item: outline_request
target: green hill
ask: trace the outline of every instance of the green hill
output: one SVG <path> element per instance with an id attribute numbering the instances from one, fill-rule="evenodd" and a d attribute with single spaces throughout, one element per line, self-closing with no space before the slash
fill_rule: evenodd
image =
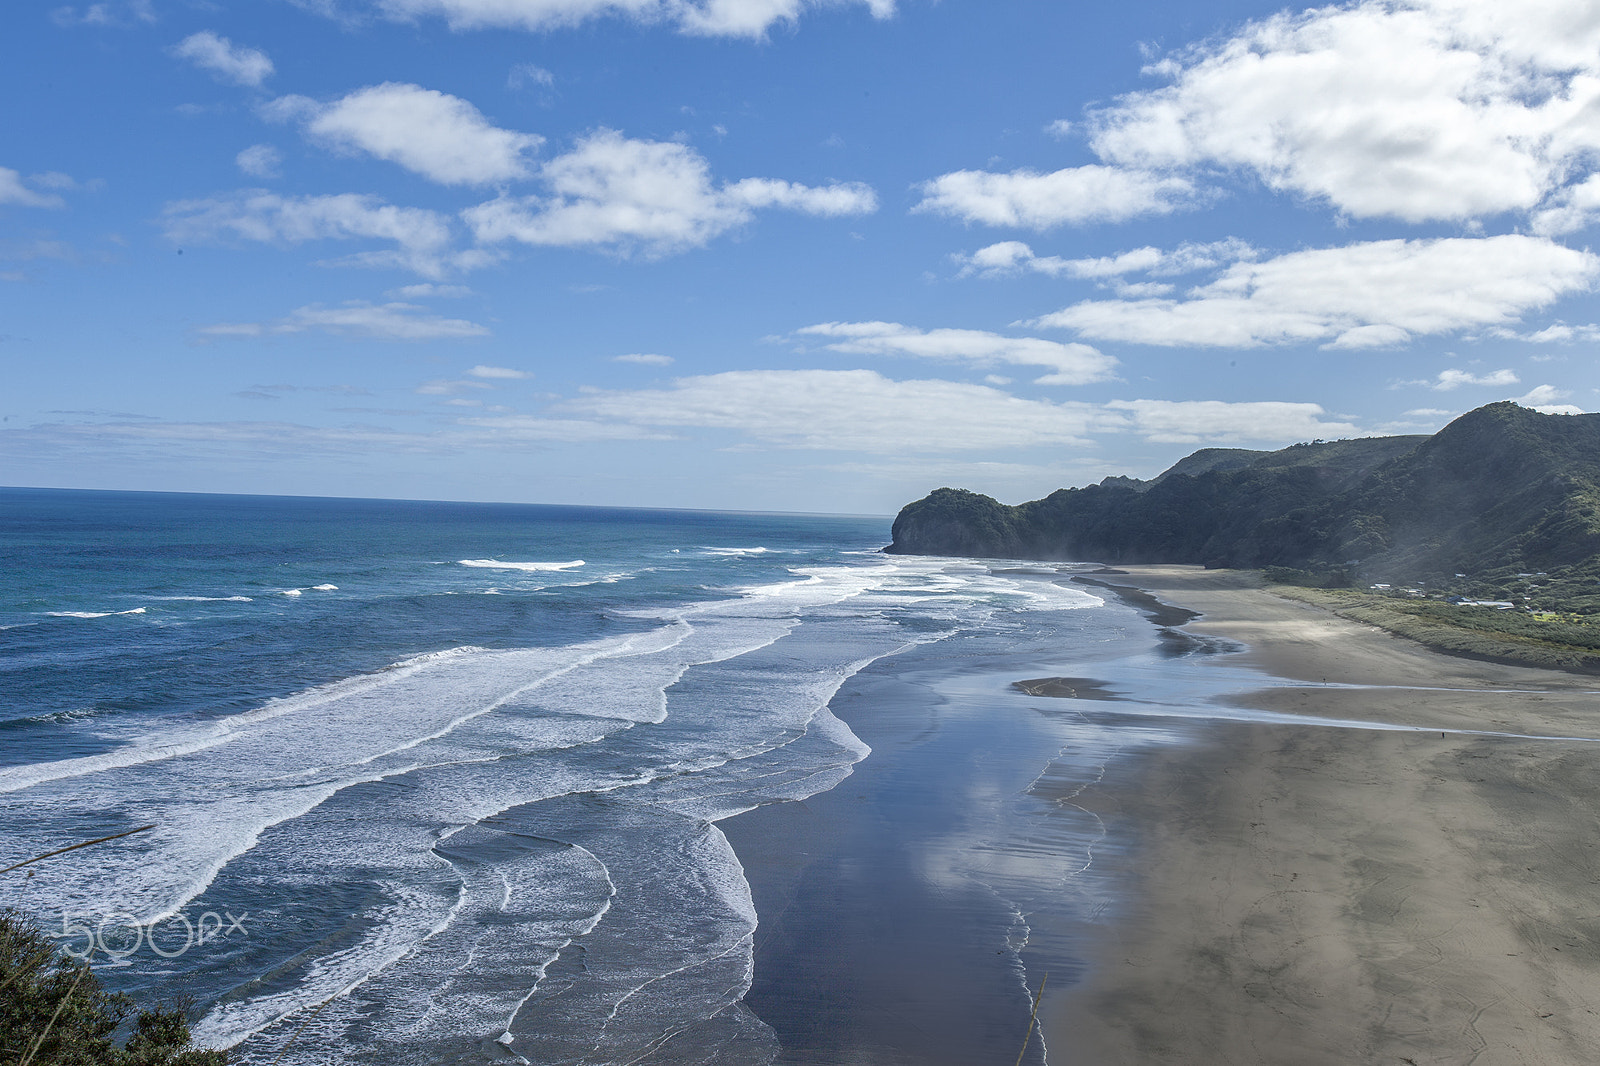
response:
<path id="1" fill-rule="evenodd" d="M 1468 412 L 1432 436 L 1401 436 L 1299 444 L 1276 452 L 1205 448 L 1148 482 L 1118 477 L 1011 507 L 966 490 L 943 488 L 901 509 L 889 553 L 1139 563 L 1190 563 L 1216 567 L 1281 568 L 1352 575 L 1363 581 L 1459 583 L 1458 573 L 1490 593 L 1542 570 L 1544 586 L 1564 603 L 1600 604 L 1600 415 L 1546 415 L 1504 401 Z"/>

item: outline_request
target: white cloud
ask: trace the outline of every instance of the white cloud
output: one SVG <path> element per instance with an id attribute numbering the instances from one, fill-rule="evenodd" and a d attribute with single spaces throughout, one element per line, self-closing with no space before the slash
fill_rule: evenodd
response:
<path id="1" fill-rule="evenodd" d="M 780 447 L 874 452 L 893 455 L 1003 449 L 1080 443 L 1096 428 L 1115 428 L 1122 420 L 1091 405 L 1019 399 L 989 387 L 935 380 L 894 381 L 867 370 L 757 370 L 678 379 L 670 388 L 599 392 L 567 403 L 569 409 L 584 416 L 641 426 L 694 427 L 734 431 Z"/>
<path id="2" fill-rule="evenodd" d="M 1278 443 L 1357 436 L 1362 431 L 1352 423 L 1322 421 L 1325 411 L 1315 403 L 1134 400 L 1109 402 L 1106 406 L 1110 410 L 1127 412 L 1132 418 L 1134 430 L 1151 442 L 1188 444 L 1263 441 Z"/>
<path id="3" fill-rule="evenodd" d="M 1050 368 L 1052 372 L 1035 380 L 1037 384 L 1078 385 L 1111 379 L 1118 361 L 1085 344 L 1056 342 L 1033 337 L 1013 338 L 985 331 L 946 328 L 926 331 L 891 322 L 830 322 L 798 329 L 797 335 L 827 338 L 829 350 L 854 354 L 924 358 L 984 367 L 1000 363 Z"/>
<path id="4" fill-rule="evenodd" d="M 1102 285 L 1111 289 L 1121 299 L 1141 299 L 1167 296 L 1175 290 L 1175 286 L 1168 283 L 1145 282 L 1137 283 L 1126 282 L 1119 278 L 1114 278 Z"/>
<path id="5" fill-rule="evenodd" d="M 49 189 L 66 191 L 75 190 L 81 187 L 78 181 L 66 173 L 52 171 L 30 175 L 28 180 L 35 185 Z M 91 187 L 101 184 L 98 179 L 89 183 Z"/>
<path id="6" fill-rule="evenodd" d="M 553 73 L 533 63 L 521 63 L 513 66 L 508 74 L 507 81 L 507 88 L 520 89 L 529 84 L 547 87 L 553 87 L 555 80 Z"/>
<path id="7" fill-rule="evenodd" d="M 1464 385 L 1473 386 L 1490 386 L 1497 387 L 1518 384 L 1520 379 L 1512 369 L 1502 369 L 1479 375 L 1456 369 L 1446 369 L 1439 374 L 1434 382 L 1427 385 L 1436 391 L 1451 391 Z"/>
<path id="8" fill-rule="evenodd" d="M 1533 343 L 1566 343 L 1575 339 L 1592 340 L 1600 339 L 1600 327 L 1592 324 L 1573 327 L 1560 322 L 1520 338 Z"/>
<path id="9" fill-rule="evenodd" d="M 772 25 L 779 22 L 795 24 L 806 7 L 822 6 L 815 0 L 699 0 L 699 3 L 682 3 L 671 5 L 679 11 L 678 17 L 681 29 L 686 33 L 709 36 L 763 37 Z M 895 0 L 855 0 L 865 4 L 876 18 L 883 19 L 891 16 L 895 9 Z"/>
<path id="10" fill-rule="evenodd" d="M 562 405 L 569 411 L 607 422 L 660 427 L 690 427 L 729 430 L 779 447 L 867 452 L 896 456 L 1084 444 L 1092 434 L 1134 432 L 1155 443 L 1287 442 L 1361 435 L 1363 431 L 1352 423 L 1331 419 L 1314 403 L 1131 400 L 1104 404 L 1058 403 L 1021 399 L 989 387 L 934 380 L 894 381 L 867 370 L 735 371 L 680 379 L 668 388 L 597 392 Z"/>
<path id="11" fill-rule="evenodd" d="M 1046 173 L 1023 169 L 1006 173 L 959 171 L 945 174 L 919 186 L 923 198 L 912 210 L 942 214 L 970 223 L 1044 230 L 1058 225 L 1121 221 L 1139 216 L 1168 213 L 1190 202 L 1195 189 L 1187 177 L 1093 164 Z"/>
<path id="12" fill-rule="evenodd" d="M 412 84 L 388 82 L 360 89 L 327 105 L 299 96 L 280 97 L 263 110 L 270 119 L 302 119 L 307 136 L 336 150 L 357 151 L 394 163 L 435 182 L 450 185 L 484 185 L 528 177 L 529 165 L 523 154 L 535 150 L 544 140 L 538 136 L 495 127 L 467 100 Z"/>
<path id="13" fill-rule="evenodd" d="M 18 171 L 0 166 L 0 205 L 9 204 L 28 207 L 56 208 L 64 206 L 64 200 L 58 195 L 37 192 L 27 187 Z"/>
<path id="14" fill-rule="evenodd" d="M 315 305 L 300 308 L 281 319 L 265 323 L 220 324 L 202 328 L 198 332 L 205 337 L 257 337 L 317 331 L 369 339 L 402 341 L 455 340 L 489 335 L 488 328 L 466 320 L 446 318 L 428 313 L 415 305 L 397 302 L 377 305 L 359 301 L 352 301 L 338 307 Z"/>
<path id="15" fill-rule="evenodd" d="M 613 361 L 640 365 L 661 366 L 667 366 L 673 364 L 675 360 L 671 357 L 659 354 L 643 353 L 630 353 L 613 357 Z"/>
<path id="16" fill-rule="evenodd" d="M 229 39 L 208 31 L 201 31 L 191 35 L 173 47 L 172 52 L 177 57 L 186 59 L 217 76 L 221 80 L 245 87 L 259 87 L 274 71 L 274 65 L 265 53 L 255 49 L 235 46 Z"/>
<path id="17" fill-rule="evenodd" d="M 72 263 L 78 261 L 78 254 L 71 244 L 60 240 L 44 239 L 33 239 L 19 242 L 0 242 L 0 260 L 12 262 L 24 262 L 40 260 L 53 260 Z"/>
<path id="18" fill-rule="evenodd" d="M 608 425 L 571 419 L 469 417 L 455 419 L 449 428 L 430 433 L 398 431 L 371 425 L 311 426 L 278 421 L 200 423 L 148 421 L 53 423 L 3 431 L 9 453 L 85 463 L 104 461 L 119 463 L 157 459 L 192 463 L 196 457 L 289 460 L 406 454 L 448 456 L 470 449 L 512 447 L 525 444 L 578 443 L 605 440 L 667 440 L 669 435 L 628 425 Z M 351 412 L 405 416 L 414 412 L 389 410 Z"/>
<path id="19" fill-rule="evenodd" d="M 468 286 L 440 284 L 430 282 L 403 286 L 387 291 L 386 295 L 396 299 L 409 300 L 428 298 L 459 298 L 472 295 L 473 291 Z"/>
<path id="20" fill-rule="evenodd" d="M 437 379 L 424 383 L 413 390 L 418 395 L 431 395 L 452 396 L 470 390 L 485 390 L 493 387 L 481 381 L 469 380 L 455 380 Z"/>
<path id="21" fill-rule="evenodd" d="M 1600 16 L 1585 0 L 1526 0 L 1516 5 L 1470 0 L 1370 0 L 1256 20 L 1234 35 L 1185 50 L 1148 69 L 1171 80 L 1164 88 L 1130 94 L 1090 116 L 1091 146 L 1105 163 L 1160 172 L 1234 168 L 1276 190 L 1320 200 L 1351 216 L 1396 218 L 1411 222 L 1470 219 L 1534 209 L 1565 181 L 1585 179 L 1600 137 Z M 1592 217 L 1592 195 L 1557 195 L 1539 223 L 1543 232 L 1561 232 Z"/>
<path id="22" fill-rule="evenodd" d="M 1523 396 L 1517 398 L 1513 401 L 1546 414 L 1584 414 L 1584 410 L 1576 406 L 1557 402 L 1570 397 L 1570 391 L 1557 388 L 1550 385 L 1539 385 Z"/>
<path id="23" fill-rule="evenodd" d="M 1522 332 L 1506 328 L 1496 328 L 1488 331 L 1489 335 L 1502 339 L 1514 340 L 1538 344 L 1569 344 L 1575 341 L 1594 342 L 1600 339 L 1600 324 L 1593 323 L 1573 325 L 1558 321 L 1537 330 Z M 1536 356 L 1532 358 L 1554 358 L 1551 356 Z"/>
<path id="24" fill-rule="evenodd" d="M 794 24 L 806 10 L 840 0 L 376 0 L 378 7 L 392 17 L 442 16 L 454 30 L 503 27 L 540 31 L 560 26 L 574 25 L 591 18 L 621 16 L 644 22 L 673 22 L 683 34 L 761 38 L 776 23 Z M 865 5 L 875 18 L 888 18 L 895 12 L 895 0 L 846 0 Z"/>
<path id="25" fill-rule="evenodd" d="M 105 2 L 86 5 L 81 12 L 73 6 L 63 6 L 51 10 L 52 21 L 65 29 L 78 26 L 123 27 L 130 25 L 130 20 L 148 23 L 158 21 L 150 0 L 128 0 L 125 4 L 119 5 Z"/>
<path id="26" fill-rule="evenodd" d="M 1559 235 L 1583 229 L 1600 217 L 1600 175 L 1591 175 L 1581 183 L 1561 190 L 1551 197 L 1544 208 L 1535 213 L 1532 220 L 1533 232 L 1546 235 Z"/>
<path id="27" fill-rule="evenodd" d="M 264 178 L 278 178 L 282 159 L 281 153 L 275 147 L 265 144 L 257 144 L 241 150 L 235 157 L 235 163 L 242 172 L 255 177 Z"/>
<path id="28" fill-rule="evenodd" d="M 490 417 L 462 418 L 458 424 L 492 431 L 491 439 L 499 441 L 527 441 L 581 443 L 611 440 L 635 440 L 658 441 L 674 439 L 672 434 L 639 425 L 597 422 L 589 420 L 553 418 L 528 415 L 503 414 Z"/>
<path id="29" fill-rule="evenodd" d="M 164 210 L 167 237 L 179 242 L 204 242 L 234 239 L 280 244 L 296 244 L 308 241 L 366 239 L 392 241 L 398 246 L 393 251 L 364 253 L 341 261 L 350 265 L 399 266 L 434 278 L 453 268 L 462 269 L 479 264 L 482 255 L 449 252 L 451 234 L 448 219 L 431 210 L 393 206 L 371 195 L 351 194 L 299 197 L 285 197 L 263 190 L 244 190 L 230 196 L 175 202 Z"/>
<path id="30" fill-rule="evenodd" d="M 1148 246 L 1106 257 L 1067 259 L 1056 256 L 1038 257 L 1027 243 L 1016 241 L 1001 242 L 987 246 L 968 256 L 956 255 L 955 260 L 962 264 L 961 276 L 1004 277 L 1028 271 L 1053 276 L 1095 279 L 1115 278 L 1132 273 L 1149 273 L 1155 276 L 1175 276 L 1255 258 L 1260 254 L 1246 242 L 1237 238 L 1228 238 L 1220 241 L 1204 243 L 1185 242 L 1175 249 L 1167 251 Z"/>
<path id="31" fill-rule="evenodd" d="M 1588 289 L 1600 270 L 1600 257 L 1529 236 L 1506 235 L 1481 239 L 1461 238 L 1415 241 L 1391 240 L 1296 252 L 1260 262 L 1240 262 L 1226 268 L 1216 280 L 1187 292 L 1186 298 L 1085 301 L 1039 319 L 1035 325 L 1070 328 L 1089 338 L 1158 345 L 1237 347 L 1326 341 L 1329 348 L 1372 347 L 1402 343 L 1410 337 L 1505 324 L 1564 295 Z"/>
<path id="32" fill-rule="evenodd" d="M 479 378 L 513 380 L 530 378 L 534 376 L 528 372 L 511 368 L 488 366 L 479 364 L 466 371 L 471 376 Z"/>
<path id="33" fill-rule="evenodd" d="M 720 188 L 713 186 L 706 159 L 684 144 L 627 139 L 616 131 L 602 129 L 580 141 L 574 150 L 543 165 L 539 176 L 552 193 L 548 198 L 503 196 L 462 212 L 481 243 L 513 240 L 532 245 L 607 247 L 626 254 L 636 249 L 651 257 L 705 245 L 716 236 L 752 220 L 754 209 L 776 206 L 822 216 L 868 213 L 877 207 L 872 189 L 856 184 L 809 187 L 768 179 L 748 179 Z"/>
<path id="34" fill-rule="evenodd" d="M 823 217 L 841 217 L 869 213 L 877 209 L 876 193 L 869 187 L 859 183 L 846 183 L 817 187 L 806 186 L 777 179 L 747 178 L 726 187 L 725 194 L 730 203 L 751 209 L 777 207 Z"/>

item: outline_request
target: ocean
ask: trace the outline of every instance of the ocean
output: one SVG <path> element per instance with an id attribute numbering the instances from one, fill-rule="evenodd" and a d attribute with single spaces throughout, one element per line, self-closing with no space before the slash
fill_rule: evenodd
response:
<path id="1" fill-rule="evenodd" d="M 1162 640 L 1141 612 L 1072 577 L 1095 566 L 883 556 L 887 518 L 3 488 L 0 502 L 0 867 L 93 838 L 141 830 L 0 876 L 0 904 L 26 910 L 113 987 L 151 1000 L 188 999 L 198 1043 L 230 1049 L 233 1063 L 765 1063 L 980 1062 L 1047 1061 L 1048 1050 L 1024 1028 L 1040 978 L 1070 985 L 1085 929 L 1115 918 L 1119 886 L 1095 877 L 1096 858 L 1122 845 L 1074 797 L 1129 751 L 1182 740 L 1183 712 L 1239 680 L 1192 669 L 1193 646 Z M 1027 696 L 1010 682 L 1054 674 L 1085 675 L 1082 700 Z"/>

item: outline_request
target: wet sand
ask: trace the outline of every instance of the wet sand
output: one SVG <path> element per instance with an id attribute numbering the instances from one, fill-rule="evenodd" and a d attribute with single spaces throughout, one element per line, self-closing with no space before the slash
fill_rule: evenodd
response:
<path id="1" fill-rule="evenodd" d="M 1426 727 L 1426 731 L 1397 732 L 1279 723 L 1217 721 L 1202 727 L 1195 744 L 1146 751 L 1076 799 L 1133 846 L 1101 865 L 1126 887 L 1126 905 L 1099 930 L 1083 979 L 1046 996 L 1041 1015 L 1052 1064 L 1238 1063 L 1591 1064 L 1600 1060 L 1600 742 L 1600 700 L 1594 678 L 1450 657 L 1261 589 L 1253 575 L 1184 567 L 1125 567 L 1126 576 L 1104 576 L 1202 614 L 1183 631 L 1243 642 L 1249 650 L 1225 659 L 1303 683 L 1227 697 L 1229 704 L 1260 710 Z M 1570 739 L 1491 738 L 1457 730 L 1485 730 Z"/>

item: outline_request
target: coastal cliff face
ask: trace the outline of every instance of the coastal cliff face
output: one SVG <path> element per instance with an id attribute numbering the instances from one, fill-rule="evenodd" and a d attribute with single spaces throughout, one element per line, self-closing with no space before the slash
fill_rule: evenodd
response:
<path id="1" fill-rule="evenodd" d="M 1416 577 L 1506 567 L 1542 570 L 1593 563 L 1600 555 L 1600 415 L 1545 415 L 1504 401 L 1468 412 L 1434 435 L 1373 438 L 1296 445 L 1276 452 L 1205 448 L 1148 482 L 1118 477 L 1011 507 L 967 490 L 942 488 L 902 509 L 893 526 L 891 553 L 1120 562 L 1171 562 L 1233 567 L 1358 568 L 1364 575 Z"/>

